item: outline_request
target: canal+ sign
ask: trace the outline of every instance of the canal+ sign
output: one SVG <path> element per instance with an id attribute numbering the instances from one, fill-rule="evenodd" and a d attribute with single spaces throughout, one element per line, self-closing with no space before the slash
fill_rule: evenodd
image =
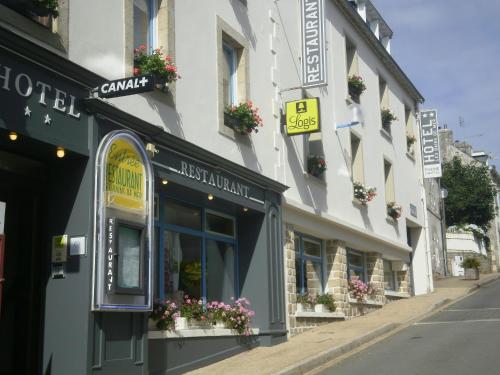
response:
<path id="1" fill-rule="evenodd" d="M 153 91 L 155 82 L 153 75 L 142 75 L 127 78 L 110 81 L 104 83 L 95 89 L 94 88 L 94 92 L 97 92 L 98 96 L 104 98 L 108 98 L 131 95 L 144 92 Z"/>

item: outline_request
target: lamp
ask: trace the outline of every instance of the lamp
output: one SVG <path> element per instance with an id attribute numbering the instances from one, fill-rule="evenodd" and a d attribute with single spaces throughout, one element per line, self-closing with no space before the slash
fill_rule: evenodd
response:
<path id="1" fill-rule="evenodd" d="M 210 201 L 214 199 L 214 196 L 212 194 L 208 194 L 208 200 L 210 200 Z"/>
<path id="2" fill-rule="evenodd" d="M 57 147 L 56 152 L 56 156 L 59 158 L 64 158 L 65 154 L 65 149 L 61 147 Z"/>
<path id="3" fill-rule="evenodd" d="M 18 134 L 15 132 L 10 132 L 9 135 L 9 139 L 12 141 L 16 141 L 18 137 Z"/>

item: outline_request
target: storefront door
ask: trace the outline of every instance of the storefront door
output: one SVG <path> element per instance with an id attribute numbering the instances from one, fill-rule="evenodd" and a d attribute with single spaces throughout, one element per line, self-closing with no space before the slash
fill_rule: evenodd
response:
<path id="1" fill-rule="evenodd" d="M 8 172 L 0 168 L 0 202 L 5 202 L 4 233 L 0 241 L 0 277 L 2 281 L 0 287 L 0 375 L 34 374 L 38 372 L 41 349 L 40 341 L 41 306 L 42 262 L 40 238 L 40 223 L 39 218 L 41 198 L 40 186 L 21 174 Z M 38 189 L 34 190 L 35 185 Z"/>

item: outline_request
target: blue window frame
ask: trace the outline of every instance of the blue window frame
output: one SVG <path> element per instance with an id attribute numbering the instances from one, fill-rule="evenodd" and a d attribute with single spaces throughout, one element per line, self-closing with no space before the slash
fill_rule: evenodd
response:
<path id="1" fill-rule="evenodd" d="M 155 210 L 155 221 L 158 267 L 157 290 L 159 299 L 173 299 L 178 301 L 182 300 L 184 294 L 199 298 L 204 302 L 215 300 L 230 302 L 230 298 L 239 298 L 238 255 L 236 221 L 234 217 L 209 209 L 171 198 L 163 193 L 159 193 L 157 201 L 158 206 Z"/>
<path id="2" fill-rule="evenodd" d="M 145 45 L 150 53 L 157 44 L 156 35 L 157 26 L 156 28 L 157 4 L 157 0 L 134 0 L 133 12 L 134 30 L 134 48 L 137 48 L 141 45 Z"/>
<path id="3" fill-rule="evenodd" d="M 224 101 L 224 106 L 232 105 L 236 105 L 238 100 L 237 95 L 237 50 L 233 47 L 226 43 L 223 43 L 222 45 L 224 57 L 223 81 Z"/>
<path id="4" fill-rule="evenodd" d="M 351 280 L 354 278 L 358 278 L 364 282 L 366 282 L 366 275 L 365 258 L 364 253 L 350 249 L 347 249 L 347 263 L 348 279 Z"/>
<path id="5" fill-rule="evenodd" d="M 318 295 L 323 292 L 323 274 L 322 251 L 322 241 L 296 232 L 295 235 L 295 258 L 296 280 L 296 288 L 297 294 L 303 294 L 310 292 Z"/>

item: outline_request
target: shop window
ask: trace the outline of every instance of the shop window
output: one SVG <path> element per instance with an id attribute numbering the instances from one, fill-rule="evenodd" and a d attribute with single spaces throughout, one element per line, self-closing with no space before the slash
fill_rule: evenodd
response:
<path id="1" fill-rule="evenodd" d="M 366 276 L 365 257 L 363 253 L 351 249 L 347 249 L 347 262 L 348 280 L 356 280 L 358 279 L 364 282 L 366 281 Z"/>
<path id="2" fill-rule="evenodd" d="M 396 285 L 395 274 L 392 270 L 392 262 L 385 259 L 383 260 L 384 274 L 384 289 L 386 290 L 395 291 L 396 289 Z"/>
<path id="3" fill-rule="evenodd" d="M 224 120 L 224 111 L 227 106 L 234 105 L 247 101 L 249 99 L 248 92 L 248 52 L 249 48 L 247 40 L 219 17 L 217 19 L 217 36 L 218 40 L 217 45 L 218 84 L 219 90 L 218 97 L 219 127 L 219 131 L 224 134 L 234 138 L 234 132 L 227 121 Z"/>
<path id="4" fill-rule="evenodd" d="M 384 158 L 384 170 L 385 192 L 385 197 L 386 203 L 393 202 L 395 201 L 394 183 L 393 168 L 392 164 Z"/>
<path id="5" fill-rule="evenodd" d="M 322 251 L 322 245 L 320 240 L 304 236 L 298 233 L 295 233 L 295 249 L 296 285 L 296 290 L 298 294 L 311 293 L 318 295 L 323 292 Z"/>
<path id="6" fill-rule="evenodd" d="M 351 132 L 351 170 L 353 183 L 354 182 L 364 183 L 364 173 L 363 156 L 363 152 L 362 148 L 361 139 Z"/>
<path id="7" fill-rule="evenodd" d="M 234 217 L 215 211 L 189 205 L 170 199 L 163 199 L 161 195 L 159 200 L 160 210 L 160 217 L 155 223 L 159 236 L 158 240 L 159 246 L 158 255 L 159 263 L 158 298 L 163 299 L 170 299 L 180 302 L 185 295 L 206 301 L 218 300 L 230 303 L 232 298 L 238 298 L 239 294 L 237 286 L 237 255 L 236 222 Z"/>

